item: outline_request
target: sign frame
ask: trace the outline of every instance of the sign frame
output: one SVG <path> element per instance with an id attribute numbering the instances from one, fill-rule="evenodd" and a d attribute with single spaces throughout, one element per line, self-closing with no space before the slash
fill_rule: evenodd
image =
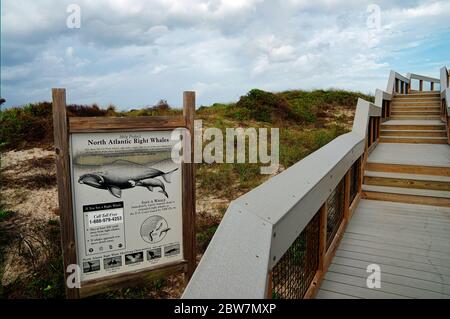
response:
<path id="1" fill-rule="evenodd" d="M 158 278 L 177 273 L 184 273 L 186 281 L 190 279 L 196 267 L 195 206 L 195 184 L 194 137 L 195 91 L 183 91 L 183 116 L 150 116 L 128 117 L 67 117 L 66 98 L 66 90 L 62 88 L 52 88 L 52 101 L 54 136 L 54 144 L 56 156 L 56 165 L 62 249 L 66 289 L 66 298 L 71 299 L 82 298 L 114 289 L 130 286 L 137 283 L 148 283 Z M 185 128 L 190 134 L 191 138 L 184 141 L 184 150 L 190 150 L 190 154 L 183 154 L 191 160 L 182 162 L 182 219 L 183 259 L 179 261 L 91 280 L 81 282 L 80 288 L 68 288 L 67 281 L 70 274 L 67 271 L 69 265 L 77 264 L 77 252 L 73 211 L 73 204 L 71 178 L 70 147 L 69 139 L 71 133 L 125 132 L 148 131 L 170 131 L 178 128 Z"/>

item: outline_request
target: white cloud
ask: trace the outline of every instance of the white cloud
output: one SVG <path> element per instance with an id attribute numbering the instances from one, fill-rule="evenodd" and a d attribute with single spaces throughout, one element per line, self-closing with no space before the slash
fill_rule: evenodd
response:
<path id="1" fill-rule="evenodd" d="M 66 50 L 66 57 L 71 58 L 73 58 L 74 54 L 74 48 L 72 47 L 67 47 Z"/>
<path id="2" fill-rule="evenodd" d="M 156 65 L 152 70 L 151 74 L 152 73 L 153 74 L 157 74 L 165 70 L 166 68 L 167 70 L 167 66 L 165 65 Z"/>
<path id="3" fill-rule="evenodd" d="M 2 3 L 2 94 L 7 95 L 8 103 L 21 104 L 37 100 L 49 99 L 51 87 L 64 86 L 68 87 L 68 96 L 75 102 L 114 103 L 125 108 L 140 105 L 151 105 L 161 98 L 165 98 L 174 105 L 181 105 L 180 95 L 183 90 L 191 89 L 199 91 L 199 104 L 233 100 L 253 87 L 274 90 L 338 87 L 373 92 L 377 86 L 384 88 L 390 68 L 415 72 L 415 63 L 408 66 L 398 56 L 421 51 L 426 43 L 440 43 L 442 31 L 448 36 L 450 1 L 427 1 L 418 5 L 402 1 L 378 0 L 382 17 L 380 31 L 369 30 L 366 25 L 368 0 L 333 1 L 279 0 L 268 1 L 256 0 L 119 0 L 77 1 L 81 8 L 82 27 L 78 29 L 66 29 L 66 6 L 74 1 L 37 0 L 33 1 L 16 0 Z M 428 74 L 438 73 L 432 67 L 443 59 L 442 55 L 426 63 Z"/>

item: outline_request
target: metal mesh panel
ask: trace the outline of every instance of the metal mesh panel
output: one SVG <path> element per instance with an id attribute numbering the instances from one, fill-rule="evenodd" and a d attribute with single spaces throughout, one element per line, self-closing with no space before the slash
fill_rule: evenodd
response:
<path id="1" fill-rule="evenodd" d="M 277 299 L 301 299 L 305 294 L 315 275 L 318 268 L 319 256 L 319 212 L 313 218 L 272 270 L 272 298 Z"/>
<path id="2" fill-rule="evenodd" d="M 360 159 L 358 159 L 352 166 L 350 170 L 350 199 L 349 203 L 351 204 L 357 195 L 359 182 L 360 176 Z"/>
<path id="3" fill-rule="evenodd" d="M 344 194 L 345 186 L 344 188 L 345 179 L 343 178 L 329 197 L 327 201 L 327 248 L 329 247 L 343 219 L 344 213 Z"/>

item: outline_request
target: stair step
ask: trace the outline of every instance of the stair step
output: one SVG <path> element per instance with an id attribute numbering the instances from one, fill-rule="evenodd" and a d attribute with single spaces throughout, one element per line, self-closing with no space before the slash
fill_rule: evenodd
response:
<path id="1" fill-rule="evenodd" d="M 381 192 L 398 194 L 413 195 L 432 197 L 441 198 L 445 198 L 450 200 L 450 192 L 448 191 L 431 190 L 423 189 L 406 188 L 382 186 L 368 185 L 362 184 L 362 190 L 365 191 Z"/>
<path id="2" fill-rule="evenodd" d="M 444 130 L 391 130 L 382 128 L 380 132 L 382 137 L 383 136 L 398 136 L 419 137 L 442 137 L 446 138 L 446 131 Z"/>
<path id="3" fill-rule="evenodd" d="M 417 102 L 424 101 L 440 101 L 440 95 L 432 96 L 414 95 L 410 94 L 412 95 L 396 95 L 392 100 L 412 101 L 419 101 Z"/>
<path id="4" fill-rule="evenodd" d="M 424 119 L 428 120 L 432 119 L 436 119 L 436 120 L 440 119 L 440 115 L 391 115 L 390 119 L 394 120 L 398 120 L 405 119 L 403 120 L 414 119 L 418 119 L 416 120 Z"/>
<path id="5" fill-rule="evenodd" d="M 424 115 L 426 116 L 431 115 L 435 115 L 440 116 L 440 110 L 426 110 L 422 111 L 408 110 L 394 110 L 394 108 L 391 112 L 391 116 L 402 115 Z"/>
<path id="6" fill-rule="evenodd" d="M 445 137 L 432 137 L 422 136 L 418 137 L 396 136 L 381 136 L 380 139 L 380 143 L 405 143 L 426 144 L 447 144 L 447 138 Z"/>
<path id="7" fill-rule="evenodd" d="M 400 124 L 388 124 L 382 123 L 381 126 L 381 130 L 436 130 L 440 131 L 444 130 L 445 132 L 445 126 L 444 124 L 440 125 L 431 125 L 411 124 L 404 124 L 406 125 Z"/>
<path id="8" fill-rule="evenodd" d="M 393 98 L 414 97 L 440 97 L 440 93 L 436 91 L 430 92 L 424 92 L 416 91 L 412 90 L 412 92 L 408 94 L 395 94 L 395 97 Z"/>
<path id="9" fill-rule="evenodd" d="M 435 111 L 440 112 L 440 107 L 438 106 L 404 106 L 406 107 L 400 106 L 394 106 L 396 107 L 391 107 L 391 111 Z"/>
<path id="10" fill-rule="evenodd" d="M 450 192 L 446 191 L 406 188 L 397 187 L 377 186 L 362 184 L 362 197 L 366 199 L 379 200 L 417 204 L 439 206 L 450 207 Z"/>
<path id="11" fill-rule="evenodd" d="M 413 174 L 430 175 L 445 176 L 450 177 L 450 167 L 426 166 L 420 165 L 398 164 L 372 162 L 368 161 L 366 165 L 366 170 L 379 172 L 400 173 Z"/>
<path id="12" fill-rule="evenodd" d="M 433 102 L 403 102 L 395 101 L 391 103 L 392 108 L 393 107 L 415 107 L 413 106 L 417 107 L 421 106 L 426 107 L 440 107 L 440 103 L 439 101 Z"/>
<path id="13" fill-rule="evenodd" d="M 427 175 L 418 174 L 398 173 L 387 172 L 365 171 L 364 176 L 364 184 L 368 185 L 409 188 L 424 189 L 447 191 L 450 191 L 450 177 L 445 176 Z"/>

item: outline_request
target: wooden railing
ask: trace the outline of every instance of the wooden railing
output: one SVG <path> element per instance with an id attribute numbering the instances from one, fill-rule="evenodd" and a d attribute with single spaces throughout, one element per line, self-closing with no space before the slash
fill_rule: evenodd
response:
<path id="1" fill-rule="evenodd" d="M 420 92 L 429 91 L 438 91 L 440 84 L 440 79 L 430 77 L 411 73 L 409 73 L 405 76 L 401 75 L 401 74 L 391 70 L 388 82 L 386 93 L 393 95 L 396 94 L 408 94 L 412 93 L 416 91 Z M 413 85 L 417 81 L 418 85 L 418 89 L 416 90 L 413 89 Z"/>
<path id="2" fill-rule="evenodd" d="M 391 71 L 390 74 L 389 78 L 386 92 L 389 94 L 409 94 L 410 90 L 410 79 L 394 71 Z"/>
<path id="3" fill-rule="evenodd" d="M 189 283 L 182 298 L 313 298 L 317 292 L 323 277 L 329 266 L 347 225 L 360 200 L 363 168 L 369 152 L 378 141 L 382 110 L 382 104 L 377 105 L 359 98 L 352 131 L 340 136 L 281 173 L 231 203 Z"/>
<path id="4" fill-rule="evenodd" d="M 410 81 L 411 87 L 413 83 L 412 81 L 418 81 L 418 90 L 419 92 L 428 91 L 437 91 L 439 90 L 438 85 L 440 85 L 440 79 L 414 74 L 408 74 Z M 427 90 L 425 84 L 423 83 L 427 84 L 428 88 Z"/>
<path id="5" fill-rule="evenodd" d="M 450 73 L 445 66 L 440 69 L 440 86 L 441 110 L 440 108 L 441 120 L 446 123 L 446 127 L 447 137 L 448 143 L 450 143 Z"/>
<path id="6" fill-rule="evenodd" d="M 391 101 L 394 93 L 392 93 L 394 90 L 390 93 L 377 89 L 375 95 L 375 104 L 380 107 L 381 107 L 381 117 L 380 121 L 383 122 L 389 120 L 391 115 Z M 392 71 L 391 74 L 392 76 Z"/>

